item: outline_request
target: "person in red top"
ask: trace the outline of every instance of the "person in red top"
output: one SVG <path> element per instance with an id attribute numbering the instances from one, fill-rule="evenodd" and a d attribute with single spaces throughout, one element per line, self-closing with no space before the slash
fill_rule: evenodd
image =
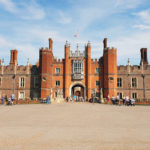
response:
<path id="1" fill-rule="evenodd" d="M 108 94 L 107 99 L 107 103 L 111 102 L 110 101 L 110 98 Z"/>

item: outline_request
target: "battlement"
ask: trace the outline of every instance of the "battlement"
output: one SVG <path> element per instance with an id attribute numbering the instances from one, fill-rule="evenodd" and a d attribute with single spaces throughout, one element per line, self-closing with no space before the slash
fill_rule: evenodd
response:
<path id="1" fill-rule="evenodd" d="M 117 67 L 117 71 L 118 70 L 122 71 L 127 70 L 127 66 L 121 65 Z"/>
<path id="2" fill-rule="evenodd" d="M 117 52 L 117 48 L 113 47 L 108 47 L 104 49 L 104 53 L 107 54 L 115 54 Z"/>
<path id="3" fill-rule="evenodd" d="M 63 59 L 56 59 L 56 57 L 53 61 L 54 62 L 52 63 L 59 64 L 63 63 Z"/>
<path id="4" fill-rule="evenodd" d="M 49 51 L 51 50 L 47 47 L 44 48 L 43 46 L 41 49 L 40 47 L 40 51 Z"/>
<path id="5" fill-rule="evenodd" d="M 26 74 L 27 72 L 28 67 L 29 67 L 29 71 L 32 67 L 32 65 L 28 66 L 23 66 L 24 65 L 19 66 L 15 66 L 7 65 L 9 66 L 0 66 L 0 74 L 2 71 L 2 67 L 3 67 L 3 74 L 14 74 L 16 69 L 16 74 Z"/>
<path id="6" fill-rule="evenodd" d="M 99 59 L 91 59 L 91 63 L 98 64 L 99 63 Z"/>
<path id="7" fill-rule="evenodd" d="M 135 71 L 138 70 L 142 69 L 139 67 L 141 66 L 135 65 L 130 67 L 132 68 L 131 69 Z"/>

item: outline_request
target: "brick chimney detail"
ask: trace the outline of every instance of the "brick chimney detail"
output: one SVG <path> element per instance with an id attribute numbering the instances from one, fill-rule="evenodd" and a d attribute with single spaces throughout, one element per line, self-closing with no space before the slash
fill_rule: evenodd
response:
<path id="1" fill-rule="evenodd" d="M 11 50 L 10 64 L 10 65 L 14 66 L 16 64 L 17 66 L 18 62 L 17 64 L 18 51 L 16 50 Z"/>
<path id="2" fill-rule="evenodd" d="M 141 66 L 143 62 L 143 65 L 148 65 L 147 52 L 147 48 L 141 48 L 141 59 L 140 64 Z"/>

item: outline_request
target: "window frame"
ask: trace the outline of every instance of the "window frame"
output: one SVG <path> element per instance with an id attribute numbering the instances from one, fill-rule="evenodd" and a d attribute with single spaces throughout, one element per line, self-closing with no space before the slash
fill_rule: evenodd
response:
<path id="1" fill-rule="evenodd" d="M 25 98 L 25 91 L 19 91 L 19 100 L 22 99 L 24 100 Z M 20 97 L 21 93 L 24 93 L 24 98 L 22 98 Z"/>
<path id="2" fill-rule="evenodd" d="M 95 85 L 100 87 L 100 82 L 99 80 L 96 80 Z M 99 84 L 97 84 L 98 82 Z"/>
<path id="3" fill-rule="evenodd" d="M 21 88 L 25 88 L 25 78 L 26 77 L 20 77 L 19 80 L 19 87 Z M 22 86 L 21 87 L 22 82 L 21 79 L 23 78 L 24 79 L 23 83 L 24 85 Z"/>
<path id="4" fill-rule="evenodd" d="M 55 82 L 55 86 L 58 87 L 60 86 L 60 80 L 56 80 Z M 59 84 L 58 85 L 58 83 L 59 83 Z"/>
<path id="5" fill-rule="evenodd" d="M 55 70 L 55 74 L 60 74 L 61 69 L 58 67 L 56 67 Z M 57 69 L 59 69 L 59 72 L 57 72 Z"/>
<path id="6" fill-rule="evenodd" d="M 100 74 L 100 68 L 95 68 L 95 73 L 99 75 Z M 97 71 L 98 69 L 99 71 Z"/>
<path id="7" fill-rule="evenodd" d="M 132 77 L 131 80 L 131 87 L 133 88 L 137 88 L 138 86 L 137 82 L 138 84 L 138 81 L 136 77 Z M 136 79 L 136 86 L 133 86 L 133 82 L 134 84 L 133 79 Z"/>
<path id="8" fill-rule="evenodd" d="M 139 98 L 138 97 L 138 96 L 137 92 L 132 92 L 132 98 L 135 99 Z M 136 98 L 135 97 L 134 95 L 136 95 Z"/>
<path id="9" fill-rule="evenodd" d="M 75 74 L 82 74 L 84 71 L 84 64 L 83 60 L 79 59 L 75 60 L 73 60 L 72 63 L 72 73 Z"/>
<path id="10" fill-rule="evenodd" d="M 123 86 L 123 82 L 122 78 L 120 77 L 118 77 L 117 80 L 117 88 L 122 88 Z M 118 78 L 119 79 L 122 79 L 120 80 L 119 81 L 118 83 Z"/>

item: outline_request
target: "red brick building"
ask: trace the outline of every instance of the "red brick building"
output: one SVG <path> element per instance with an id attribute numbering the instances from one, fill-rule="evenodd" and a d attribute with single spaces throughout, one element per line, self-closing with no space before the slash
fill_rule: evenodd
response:
<path id="1" fill-rule="evenodd" d="M 46 98 L 49 94 L 53 98 L 61 95 L 65 98 L 68 96 L 78 95 L 84 97 L 89 100 L 92 96 L 92 94 L 96 94 L 96 97 L 100 97 L 101 93 L 104 97 L 111 96 L 109 97 L 115 96 L 119 93 L 120 97 L 128 95 L 131 97 L 141 99 L 150 99 L 150 66 L 148 65 L 147 54 L 147 49 L 142 47 L 141 52 L 141 60 L 139 66 L 131 66 L 129 61 L 127 66 L 117 66 L 117 49 L 112 47 L 112 48 L 107 47 L 107 39 L 105 38 L 103 42 L 104 43 L 103 54 L 98 60 L 93 60 L 91 57 L 91 53 L 92 49 L 89 41 L 85 47 L 85 49 L 82 53 L 78 48 L 74 51 L 76 52 L 71 51 L 69 43 L 67 41 L 64 47 L 65 58 L 61 60 L 60 59 L 56 60 L 53 54 L 53 42 L 51 38 L 49 40 L 49 48 L 41 48 L 39 52 L 39 62 L 35 65 L 30 65 L 28 61 L 26 66 L 19 66 L 17 62 L 17 50 L 11 50 L 11 55 L 10 64 L 7 66 L 4 65 L 4 60 L 2 60 L 0 67 L 0 96 L 5 95 L 10 96 L 13 92 L 17 98 Z"/>

